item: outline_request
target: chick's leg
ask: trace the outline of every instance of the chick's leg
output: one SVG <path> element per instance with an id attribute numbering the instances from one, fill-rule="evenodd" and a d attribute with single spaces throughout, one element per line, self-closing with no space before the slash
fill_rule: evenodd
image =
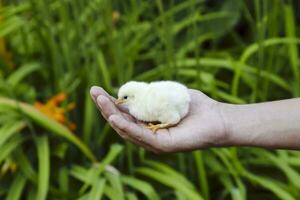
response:
<path id="1" fill-rule="evenodd" d="M 165 123 L 159 124 L 154 124 L 150 123 L 144 127 L 147 128 L 154 132 L 155 134 L 158 129 L 162 129 L 167 128 L 172 126 L 172 124 Z"/>
<path id="2" fill-rule="evenodd" d="M 149 123 L 148 125 L 144 126 L 149 129 L 155 133 L 158 129 L 162 129 L 171 127 L 177 124 L 180 120 L 180 115 L 176 112 L 174 112 L 170 111 L 172 112 L 167 112 L 162 114 L 159 118 L 158 121 L 162 122 L 159 124 L 155 124 Z"/>

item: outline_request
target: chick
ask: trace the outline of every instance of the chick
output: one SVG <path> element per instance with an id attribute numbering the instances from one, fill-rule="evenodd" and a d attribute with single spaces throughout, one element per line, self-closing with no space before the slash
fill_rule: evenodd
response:
<path id="1" fill-rule="evenodd" d="M 183 117 L 185 117 L 189 110 L 190 96 L 187 88 L 183 85 L 177 82 L 171 81 L 160 81 L 148 83 L 142 82 L 131 81 L 121 86 L 118 92 L 118 98 L 115 103 L 125 105 L 128 109 L 130 114 L 139 120 L 144 122 L 148 122 L 147 128 L 151 130 L 155 133 L 159 129 L 167 128 L 177 124 Z M 151 124 L 154 122 L 159 122 L 159 124 Z"/>

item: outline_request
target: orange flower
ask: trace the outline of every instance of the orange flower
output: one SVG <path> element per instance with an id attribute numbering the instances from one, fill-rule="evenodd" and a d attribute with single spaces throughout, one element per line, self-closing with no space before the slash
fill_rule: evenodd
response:
<path id="1" fill-rule="evenodd" d="M 49 100 L 48 99 L 48 103 L 53 105 L 56 106 L 62 102 L 66 99 L 66 93 L 61 92 L 61 93 L 58 94 L 53 97 Z"/>
<path id="2" fill-rule="evenodd" d="M 68 112 L 75 109 L 75 103 L 70 103 L 65 107 L 59 107 L 59 104 L 66 100 L 67 96 L 66 93 L 62 92 L 49 99 L 45 104 L 38 102 L 38 101 L 34 103 L 34 107 L 51 118 L 62 124 L 66 126 L 71 130 L 74 131 L 76 128 L 76 124 L 70 122 L 66 116 L 66 112 Z"/>

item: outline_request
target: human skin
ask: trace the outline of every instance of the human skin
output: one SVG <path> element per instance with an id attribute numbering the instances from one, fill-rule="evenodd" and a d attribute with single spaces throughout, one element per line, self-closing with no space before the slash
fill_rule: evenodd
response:
<path id="1" fill-rule="evenodd" d="M 191 96 L 190 109 L 186 117 L 181 120 L 176 126 L 165 129 L 160 129 L 155 133 L 144 127 L 143 123 L 132 117 L 124 107 L 114 105 L 115 98 L 111 96 L 104 90 L 100 87 L 95 86 L 90 89 L 91 96 L 104 118 L 109 122 L 112 127 L 121 137 L 156 153 L 167 152 L 180 152 L 213 147 L 238 146 L 251 146 L 269 148 L 300 149 L 300 99 L 294 99 L 254 104 L 237 105 L 222 103 L 214 100 L 197 90 L 190 89 L 189 92 Z"/>

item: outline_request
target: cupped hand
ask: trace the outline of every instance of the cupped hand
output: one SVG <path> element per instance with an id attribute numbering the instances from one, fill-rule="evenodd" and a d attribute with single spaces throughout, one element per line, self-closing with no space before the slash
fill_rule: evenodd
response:
<path id="1" fill-rule="evenodd" d="M 216 101 L 210 98 L 198 90 L 189 89 L 191 99 L 189 112 L 186 117 L 181 120 L 176 126 L 165 129 L 160 129 L 155 133 L 144 127 L 144 124 L 131 116 L 125 108 L 114 104 L 115 98 L 111 96 L 104 90 L 100 87 L 95 86 L 90 89 L 91 96 L 104 118 L 108 121 L 115 131 L 123 138 L 141 146 L 149 150 L 157 153 L 164 152 L 176 152 L 193 150 L 226 145 L 226 141 L 228 136 L 222 115 L 222 103 Z"/>

